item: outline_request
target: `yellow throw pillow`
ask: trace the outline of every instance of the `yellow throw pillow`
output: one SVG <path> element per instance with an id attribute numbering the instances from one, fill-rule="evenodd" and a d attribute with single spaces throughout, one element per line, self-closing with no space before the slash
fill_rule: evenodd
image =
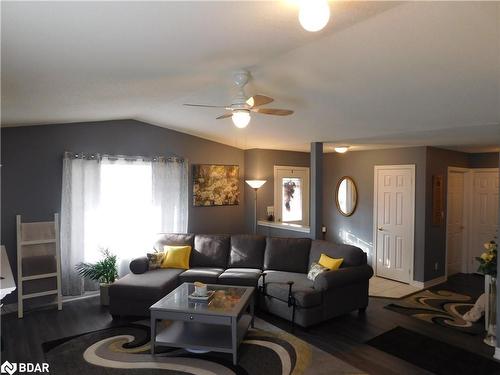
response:
<path id="1" fill-rule="evenodd" d="M 332 258 L 322 253 L 321 255 L 318 263 L 322 266 L 329 269 L 330 270 L 335 270 L 339 269 L 343 261 L 343 258 L 335 259 L 337 258 Z"/>
<path id="2" fill-rule="evenodd" d="M 191 246 L 174 246 L 164 245 L 164 252 L 166 252 L 166 256 L 164 256 L 161 266 L 161 268 L 170 268 L 189 269 L 189 262 L 191 251 Z"/>

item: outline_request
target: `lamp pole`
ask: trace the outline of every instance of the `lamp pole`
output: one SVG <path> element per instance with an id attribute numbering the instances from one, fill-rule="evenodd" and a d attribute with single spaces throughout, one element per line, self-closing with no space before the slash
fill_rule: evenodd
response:
<path id="1" fill-rule="evenodd" d="M 255 193 L 254 204 L 254 234 L 258 233 L 257 232 L 257 196 L 258 188 L 254 188 Z"/>

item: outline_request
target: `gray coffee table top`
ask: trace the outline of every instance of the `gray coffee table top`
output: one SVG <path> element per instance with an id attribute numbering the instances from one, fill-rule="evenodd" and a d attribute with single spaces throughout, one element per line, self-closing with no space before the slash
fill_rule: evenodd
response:
<path id="1" fill-rule="evenodd" d="M 183 284 L 152 305 L 150 309 L 155 310 L 212 315 L 230 316 L 237 317 L 242 311 L 243 307 L 247 305 L 248 300 L 252 297 L 255 287 L 233 286 L 222 285 L 216 284 L 207 284 L 207 289 L 216 291 L 214 297 L 208 302 L 199 302 L 191 301 L 188 297 L 195 289 L 193 283 L 183 283 Z"/>

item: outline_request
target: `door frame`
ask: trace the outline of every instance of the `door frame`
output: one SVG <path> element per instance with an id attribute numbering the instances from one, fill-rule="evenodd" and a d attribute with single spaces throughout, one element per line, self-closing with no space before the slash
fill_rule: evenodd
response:
<path id="1" fill-rule="evenodd" d="M 468 273 L 469 244 L 470 224 L 471 203 L 472 187 L 472 172 L 470 168 L 456 167 L 449 166 L 447 170 L 446 193 L 446 206 L 445 251 L 445 277 L 448 278 L 448 235 L 449 213 L 449 178 L 450 172 L 461 173 L 464 175 L 464 181 L 462 203 L 463 207 L 462 224 L 464 228 L 463 235 L 462 257 L 461 272 Z"/>
<path id="2" fill-rule="evenodd" d="M 409 284 L 414 285 L 414 255 L 415 251 L 414 247 L 415 239 L 415 205 L 416 199 L 415 195 L 416 189 L 416 164 L 403 164 L 401 165 L 374 165 L 374 175 L 373 179 L 374 183 L 373 208 L 373 238 L 374 260 L 372 266 L 374 266 L 375 275 L 378 275 L 377 242 L 377 230 L 378 196 L 378 182 L 377 184 L 378 171 L 383 170 L 404 169 L 408 169 L 412 172 L 411 183 L 411 194 L 410 214 L 412 222 L 410 226 L 410 237 L 409 241 L 410 247 L 410 252 L 409 257 L 411 260 L 409 274 Z"/>
<path id="3" fill-rule="evenodd" d="M 281 223 L 282 219 L 281 204 L 282 204 L 281 189 L 278 188 L 278 174 L 280 170 L 284 170 L 299 171 L 305 174 L 303 190 L 303 198 L 302 202 L 303 214 L 303 223 L 299 225 L 309 226 L 310 222 L 310 167 L 294 166 L 278 165 L 274 165 L 273 172 L 273 199 L 274 213 L 276 221 Z"/>

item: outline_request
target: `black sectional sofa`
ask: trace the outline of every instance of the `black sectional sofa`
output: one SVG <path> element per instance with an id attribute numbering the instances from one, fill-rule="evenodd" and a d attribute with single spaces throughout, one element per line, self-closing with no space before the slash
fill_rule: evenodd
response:
<path id="1" fill-rule="evenodd" d="M 183 234 L 161 234 L 153 248 L 163 250 L 163 245 L 188 245 L 192 247 L 189 270 L 175 269 L 163 269 L 149 270 L 147 257 L 135 258 L 130 265 L 131 273 L 116 281 L 110 288 L 110 311 L 113 316 L 149 316 L 149 307 L 183 282 L 199 281 L 212 284 L 239 285 L 259 287 L 259 307 L 272 313 L 306 327 L 345 313 L 358 309 L 362 311 L 368 306 L 368 282 L 374 271 L 367 263 L 366 254 L 357 247 L 304 238 L 275 238 L 256 235 L 205 235 Z M 312 262 L 317 262 L 322 252 L 334 258 L 343 258 L 344 262 L 339 270 L 322 273 L 313 281 L 307 280 L 307 273 Z"/>

